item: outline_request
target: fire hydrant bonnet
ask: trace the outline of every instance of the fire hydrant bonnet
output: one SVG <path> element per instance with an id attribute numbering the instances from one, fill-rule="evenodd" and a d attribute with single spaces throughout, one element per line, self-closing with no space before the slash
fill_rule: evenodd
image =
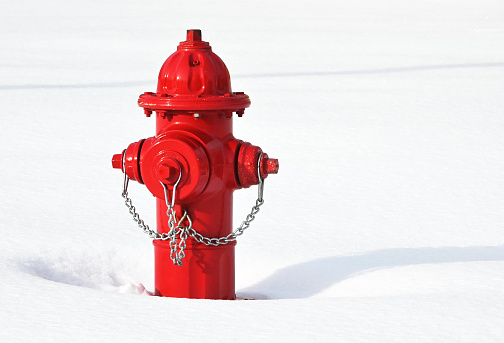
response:
<path id="1" fill-rule="evenodd" d="M 243 114 L 244 109 L 250 106 L 250 97 L 242 92 L 232 92 L 229 71 L 224 63 L 212 50 L 208 42 L 201 41 L 201 30 L 188 30 L 186 41 L 180 43 L 177 49 L 164 63 L 159 73 L 157 93 L 147 92 L 140 96 L 138 102 L 139 106 L 143 107 L 147 113 L 177 110 L 196 112 L 210 110 L 237 111 Z"/>

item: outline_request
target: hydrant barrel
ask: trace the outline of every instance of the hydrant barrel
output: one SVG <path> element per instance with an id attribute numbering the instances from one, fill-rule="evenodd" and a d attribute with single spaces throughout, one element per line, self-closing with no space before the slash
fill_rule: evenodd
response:
<path id="1" fill-rule="evenodd" d="M 139 96 L 138 103 L 148 117 L 155 114 L 156 120 L 156 131 L 155 135 L 132 144 L 120 154 L 114 155 L 112 161 L 113 167 L 122 170 L 128 178 L 143 183 L 157 199 L 157 233 L 148 233 L 154 239 L 155 259 L 155 294 L 159 296 L 214 299 L 235 299 L 235 255 L 236 235 L 232 226 L 233 208 L 233 192 L 238 189 L 261 184 L 267 176 L 278 172 L 278 160 L 270 158 L 259 147 L 235 138 L 232 132 L 233 112 L 241 117 L 250 105 L 250 97 L 242 92 L 232 92 L 229 72 L 225 64 L 213 51 L 209 43 L 202 40 L 201 30 L 188 30 L 186 41 L 180 42 L 176 52 L 169 56 L 160 69 L 156 92 L 146 92 Z"/>

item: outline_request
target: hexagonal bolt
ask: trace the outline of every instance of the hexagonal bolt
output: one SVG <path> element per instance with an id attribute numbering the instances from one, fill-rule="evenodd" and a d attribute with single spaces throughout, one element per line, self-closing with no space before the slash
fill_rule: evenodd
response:
<path id="1" fill-rule="evenodd" d="M 175 175 L 176 172 L 178 178 L 178 173 L 176 168 L 172 166 L 170 166 L 166 164 L 163 164 L 158 167 L 157 172 L 161 179 L 169 179 Z"/>
<path id="2" fill-rule="evenodd" d="M 278 159 L 273 159 L 269 158 L 265 161 L 266 165 L 266 170 L 267 174 L 277 174 L 279 169 L 279 164 Z"/>
<path id="3" fill-rule="evenodd" d="M 176 160 L 172 159 L 168 159 L 158 164 L 156 170 L 156 174 L 160 181 L 168 185 L 172 185 L 176 183 L 180 175 L 180 169 L 179 164 Z"/>
<path id="4" fill-rule="evenodd" d="M 121 153 L 122 154 L 117 154 L 113 155 L 112 162 L 112 164 L 113 168 L 117 169 L 121 169 L 122 171 L 123 165 L 123 154 Z"/>

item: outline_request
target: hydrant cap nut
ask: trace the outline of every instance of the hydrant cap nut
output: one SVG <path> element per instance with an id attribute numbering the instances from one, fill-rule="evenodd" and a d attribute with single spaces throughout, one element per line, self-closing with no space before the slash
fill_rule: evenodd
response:
<path id="1" fill-rule="evenodd" d="M 269 158 L 266 163 L 267 163 L 267 173 L 270 174 L 277 174 L 279 169 L 279 164 L 278 159 L 273 159 Z"/>
<path id="2" fill-rule="evenodd" d="M 113 168 L 118 169 L 123 169 L 123 154 L 121 153 L 122 154 L 117 154 L 113 155 L 112 162 L 112 164 Z"/>
<path id="3" fill-rule="evenodd" d="M 262 158 L 260 162 L 259 168 L 260 170 L 261 176 L 264 180 L 269 174 L 276 174 L 278 173 L 279 165 L 278 160 L 276 159 L 269 158 L 267 154 L 263 152 Z"/>
<path id="4" fill-rule="evenodd" d="M 180 163 L 173 159 L 166 159 L 161 161 L 158 165 L 156 169 L 156 173 L 159 178 L 163 183 L 171 185 L 175 184 L 179 177 L 181 172 L 180 167 Z"/>

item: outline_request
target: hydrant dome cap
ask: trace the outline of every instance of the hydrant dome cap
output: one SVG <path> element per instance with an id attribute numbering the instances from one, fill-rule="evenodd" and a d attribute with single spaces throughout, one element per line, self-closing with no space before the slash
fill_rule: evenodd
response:
<path id="1" fill-rule="evenodd" d="M 240 111 L 250 106 L 250 98 L 242 92 L 232 92 L 229 71 L 224 63 L 212 50 L 208 42 L 201 41 L 201 30 L 188 30 L 186 41 L 180 43 L 176 52 L 169 56 L 161 68 L 158 79 L 157 93 L 144 93 L 138 100 L 138 105 L 149 111 L 168 110 L 183 110 L 190 111 L 217 110 Z"/>

